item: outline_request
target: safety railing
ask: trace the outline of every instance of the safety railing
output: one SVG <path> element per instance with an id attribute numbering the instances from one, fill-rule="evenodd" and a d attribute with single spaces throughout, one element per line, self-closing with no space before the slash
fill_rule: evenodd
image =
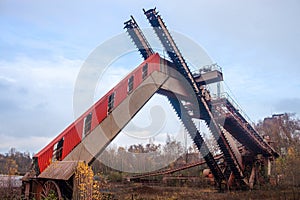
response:
<path id="1" fill-rule="evenodd" d="M 215 96 L 212 97 L 213 100 L 224 99 L 228 100 L 228 101 L 238 112 L 247 122 L 247 123 L 251 125 L 254 130 L 255 124 L 250 118 L 243 110 L 239 104 L 227 93 L 225 92 L 221 94 L 220 95 L 219 97 Z"/>
<path id="2" fill-rule="evenodd" d="M 222 68 L 216 63 L 208 65 L 206 65 L 201 67 L 197 70 L 193 70 L 192 73 L 194 75 L 198 75 L 202 74 L 216 70 L 222 72 Z"/>

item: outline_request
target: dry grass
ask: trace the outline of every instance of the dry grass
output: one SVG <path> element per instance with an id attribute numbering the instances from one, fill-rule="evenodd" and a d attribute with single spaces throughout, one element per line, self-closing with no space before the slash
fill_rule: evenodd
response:
<path id="1" fill-rule="evenodd" d="M 21 196 L 21 188 L 1 188 L 0 186 L 0 199 L 3 200 L 17 200 L 22 199 Z"/>
<path id="2" fill-rule="evenodd" d="M 213 189 L 203 189 L 188 187 L 167 187 L 153 186 L 139 185 L 135 184 L 133 185 L 121 186 L 115 187 L 115 199 L 138 200 L 179 200 L 184 199 L 199 200 L 203 199 L 216 200 L 233 200 L 248 199 L 246 200 L 255 199 L 278 200 L 285 200 L 287 199 L 296 200 L 300 199 L 300 193 L 299 189 L 289 189 L 281 190 L 277 189 L 267 190 L 240 191 L 234 191 L 221 193 Z"/>
<path id="3" fill-rule="evenodd" d="M 300 188 L 286 188 L 284 189 L 276 188 L 247 191 L 237 191 L 225 192 L 221 193 L 217 191 L 212 188 L 206 188 L 206 189 L 195 187 L 176 187 L 154 186 L 150 186 L 134 183 L 136 184 L 125 184 L 113 185 L 109 193 L 110 195 L 104 195 L 110 200 L 183 200 L 181 199 L 190 200 L 207 200 L 238 200 L 242 199 L 249 200 L 259 199 L 270 200 L 300 200 Z M 14 199 L 21 200 L 21 192 L 20 188 L 9 190 L 6 188 L 0 188 L 0 199 L 7 200 Z"/>

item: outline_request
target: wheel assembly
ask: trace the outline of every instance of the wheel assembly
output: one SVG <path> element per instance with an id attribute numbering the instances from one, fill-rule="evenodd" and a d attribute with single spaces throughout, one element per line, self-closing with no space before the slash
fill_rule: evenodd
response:
<path id="1" fill-rule="evenodd" d="M 55 197 L 59 200 L 62 200 L 62 197 L 61 192 L 57 183 L 53 181 L 46 181 L 43 186 L 42 188 L 41 195 L 41 199 L 46 199 L 50 197 Z"/>

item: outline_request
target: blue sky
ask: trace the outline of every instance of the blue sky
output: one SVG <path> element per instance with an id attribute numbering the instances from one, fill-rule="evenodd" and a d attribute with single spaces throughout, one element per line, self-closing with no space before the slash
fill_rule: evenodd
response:
<path id="1" fill-rule="evenodd" d="M 300 2 L 296 0 L 263 0 L 193 1 L 189 0 L 176 2 L 168 0 L 160 1 L 142 1 L 138 0 L 118 1 L 53 1 L 47 0 L 41 1 L 1 0 L 0 5 L 0 24 L 1 28 L 0 43 L 0 152 L 7 152 L 10 147 L 15 147 L 19 150 L 24 151 L 36 152 L 74 120 L 73 111 L 73 94 L 75 81 L 83 62 L 96 47 L 114 36 L 124 32 L 123 27 L 123 22 L 133 15 L 142 28 L 151 27 L 143 14 L 142 8 L 148 9 L 156 6 L 160 12 L 169 29 L 176 31 L 188 37 L 202 47 L 214 61 L 222 67 L 225 81 L 242 107 L 253 120 L 257 121 L 274 113 L 291 112 L 300 113 L 300 83 L 299 79 L 300 67 Z M 136 52 L 128 62 L 131 66 L 142 61 L 141 57 Z M 128 69 L 123 59 L 122 71 L 126 74 Z M 116 82 L 122 74 L 114 77 Z"/>

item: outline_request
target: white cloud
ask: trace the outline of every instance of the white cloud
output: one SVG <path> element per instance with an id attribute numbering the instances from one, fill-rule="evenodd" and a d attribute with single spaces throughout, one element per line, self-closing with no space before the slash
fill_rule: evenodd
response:
<path id="1" fill-rule="evenodd" d="M 16 58 L 12 61 L 0 61 L 0 68 L 2 74 L 7 74 L 13 77 L 16 77 L 17 81 L 27 81 L 31 80 L 33 82 L 47 82 L 53 85 L 57 84 L 57 80 L 59 81 L 63 81 L 62 83 L 69 85 L 73 84 L 74 78 L 78 72 L 78 70 L 82 63 L 82 60 L 72 60 L 62 57 L 56 57 L 55 59 L 43 60 L 34 59 L 29 57 L 22 56 Z"/>
<path id="2" fill-rule="evenodd" d="M 12 61 L 0 61 L 0 71 L 2 75 L 0 80 L 6 81 L 10 88 L 4 88 L 3 93 L 8 93 L 9 89 L 9 96 L 1 95 L 0 100 L 4 98 L 8 100 L 12 105 L 8 110 L 4 111 L 1 106 L 5 106 L 3 101 L 0 107 L 1 113 L 0 118 L 1 120 L 0 125 L 1 129 L 0 134 L 8 136 L 6 139 L 1 141 L 1 149 L 15 147 L 18 149 L 29 149 L 29 151 L 35 151 L 45 146 L 50 141 L 41 139 L 54 137 L 57 135 L 74 120 L 72 100 L 73 96 L 74 84 L 76 80 L 78 72 L 82 62 L 81 60 L 71 60 L 61 57 L 54 60 L 36 60 L 26 57 L 22 57 Z M 108 68 L 99 81 L 97 90 L 95 92 L 95 101 L 100 98 L 112 87 L 116 84 L 132 69 L 137 66 L 123 67 L 120 65 L 120 61 L 116 61 Z M 156 98 L 161 99 L 157 97 L 148 105 L 148 109 L 144 113 L 149 111 L 149 107 L 162 103 Z M 171 118 L 169 118 L 168 123 L 174 123 Z M 127 139 L 128 144 L 135 140 Z M 31 141 L 38 143 L 35 145 L 31 145 Z M 15 138 L 21 138 L 17 143 Z M 27 138 L 29 142 L 23 142 Z M 26 92 L 20 92 L 21 89 Z M 13 122 L 10 118 L 14 118 Z M 170 127 L 174 130 L 174 126 Z"/>
<path id="3" fill-rule="evenodd" d="M 0 42 L 4 49 L 0 62 L 0 125 L 2 134 L 14 136 L 24 134 L 29 137 L 38 137 L 36 135 L 55 136 L 73 120 L 72 111 L 73 87 L 83 59 L 89 50 L 114 35 L 123 31 L 123 23 L 132 14 L 142 27 L 150 27 L 141 9 L 149 9 L 155 6 L 152 2 L 132 1 L 131 3 L 125 2 L 94 2 L 90 5 L 77 3 L 68 1 L 55 4 L 51 1 L 45 1 L 38 3 L 34 1 L 23 2 L 11 0 L 1 3 L 1 16 L 0 23 L 3 28 L 0 38 Z M 233 0 L 229 1 L 183 1 L 174 3 L 170 1 L 159 1 L 155 3 L 169 29 L 178 31 L 188 36 L 208 50 L 210 56 L 223 67 L 225 79 L 244 108 L 256 120 L 267 115 L 284 103 L 284 99 L 299 99 L 299 62 L 300 50 L 298 45 L 300 38 L 299 9 L 299 1 L 295 0 L 287 1 L 263 1 L 257 0 L 243 2 Z M 98 82 L 98 86 L 94 99 L 99 98 L 123 76 L 130 70 L 124 67 L 125 62 L 120 65 L 114 65 L 109 73 Z M 140 62 L 140 57 L 135 57 L 123 61 Z M 187 58 L 189 54 L 183 51 L 183 55 Z M 179 40 L 179 49 L 184 50 Z M 152 31 L 152 36 L 157 40 Z M 67 58 L 61 55 L 69 55 Z M 1 141 L 1 145 L 7 144 Z"/>
<path id="4" fill-rule="evenodd" d="M 20 137 L 16 137 L 4 134 L 0 134 L 1 139 L 0 148 L 0 153 L 7 153 L 10 148 L 15 148 L 19 151 L 27 151 L 32 153 L 36 153 L 44 146 L 49 143 L 52 139 L 51 137 L 47 137 L 39 136 L 41 137 L 36 136 Z"/>
<path id="5" fill-rule="evenodd" d="M 0 82 L 4 83 L 3 82 L 5 83 L 3 84 L 9 84 L 17 82 L 16 81 L 16 80 L 10 77 L 8 77 L 0 75 Z"/>
<path id="6" fill-rule="evenodd" d="M 132 144 L 143 143 L 141 144 L 149 143 L 150 139 L 155 141 L 155 143 L 165 143 L 167 134 L 176 137 L 180 140 L 180 136 L 183 132 L 182 125 L 172 108 L 165 97 L 161 95 L 154 95 L 132 120 L 127 124 L 123 130 L 113 141 L 112 145 L 124 146 L 128 146 Z M 157 119 L 158 115 L 163 117 L 158 119 L 163 121 L 161 123 L 157 123 Z"/>
<path id="7" fill-rule="evenodd" d="M 55 60 L 38 60 L 27 57 L 21 57 L 11 61 L 0 61 L 0 84 L 1 88 L 0 93 L 0 125 L 1 129 L 0 134 L 8 136 L 5 140 L 1 140 L 1 148 L 10 147 L 23 148 L 27 147 L 30 151 L 36 151 L 35 147 L 41 147 L 47 144 L 42 140 L 35 146 L 31 145 L 29 141 L 35 141 L 39 138 L 46 138 L 55 136 L 73 120 L 72 104 L 73 90 L 75 79 L 82 62 L 81 60 L 72 60 L 60 57 Z M 13 138 L 23 138 L 21 142 Z M 6 81 L 5 85 L 1 85 L 2 81 Z M 24 142 L 27 138 L 29 142 Z"/>

